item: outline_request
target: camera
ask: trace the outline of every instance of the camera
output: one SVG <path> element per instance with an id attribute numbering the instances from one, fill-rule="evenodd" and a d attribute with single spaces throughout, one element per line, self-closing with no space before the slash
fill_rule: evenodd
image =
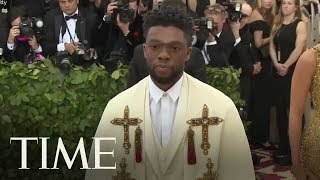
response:
<path id="1" fill-rule="evenodd" d="M 42 19 L 41 18 L 33 17 L 30 19 L 26 17 L 22 17 L 19 25 L 20 35 L 23 37 L 27 37 L 29 38 L 35 36 L 36 38 L 40 38 L 40 35 L 42 31 L 43 23 Z"/>
<path id="2" fill-rule="evenodd" d="M 194 19 L 194 25 L 199 27 L 199 29 L 206 29 L 211 31 L 215 31 L 217 28 L 218 27 L 214 26 L 214 20 L 212 18 L 208 17 L 202 17 L 198 19 Z"/>
<path id="3" fill-rule="evenodd" d="M 24 62 L 25 64 L 40 63 L 44 61 L 46 59 L 41 55 L 43 54 L 39 53 L 30 52 L 28 53 L 24 56 Z"/>
<path id="4" fill-rule="evenodd" d="M 91 57 L 90 59 L 90 55 L 87 51 L 87 47 L 86 49 L 85 44 L 77 44 L 76 47 L 75 54 L 79 57 L 81 57 L 79 58 L 86 61 L 90 61 Z"/>
<path id="5" fill-rule="evenodd" d="M 230 21 L 235 22 L 241 19 L 242 17 L 241 8 L 242 10 L 242 3 L 238 2 L 234 2 L 229 1 L 222 3 L 222 5 L 227 7 L 228 19 Z"/>
<path id="6" fill-rule="evenodd" d="M 57 52 L 55 58 L 52 60 L 54 60 L 54 64 L 65 74 L 68 74 L 70 70 L 73 65 L 72 55 L 71 57 L 67 51 L 59 51 L 61 52 Z"/>
<path id="7" fill-rule="evenodd" d="M 132 22 L 134 19 L 134 11 L 129 8 L 129 2 L 128 0 L 122 1 L 124 0 L 118 0 L 117 3 L 117 8 L 113 10 L 111 17 L 108 17 L 106 14 L 103 18 L 104 21 L 106 22 L 110 22 L 110 21 L 114 23 L 115 24 L 117 24 L 117 16 L 119 13 L 119 18 L 121 22 L 125 23 Z"/>

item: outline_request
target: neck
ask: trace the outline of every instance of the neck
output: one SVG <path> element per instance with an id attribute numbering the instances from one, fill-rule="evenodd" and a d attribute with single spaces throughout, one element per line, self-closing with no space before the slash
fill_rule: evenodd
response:
<path id="1" fill-rule="evenodd" d="M 295 14 L 293 13 L 289 15 L 283 17 L 283 24 L 290 24 L 295 18 Z"/>
<path id="2" fill-rule="evenodd" d="M 157 87 L 166 92 L 167 91 L 180 79 L 182 75 L 181 73 L 181 76 L 179 76 L 174 80 L 170 82 L 166 83 L 160 83 L 156 81 L 151 77 L 152 80 Z"/>

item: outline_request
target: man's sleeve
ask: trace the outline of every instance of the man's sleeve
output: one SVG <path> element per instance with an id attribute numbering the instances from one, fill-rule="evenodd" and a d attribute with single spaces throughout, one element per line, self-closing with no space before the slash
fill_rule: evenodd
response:
<path id="1" fill-rule="evenodd" d="M 106 138 L 111 137 L 117 135 L 112 135 L 109 133 L 111 130 L 110 120 L 112 119 L 112 111 L 110 107 L 112 106 L 110 101 L 105 109 L 97 129 L 94 139 L 93 139 L 89 157 L 88 164 L 91 169 L 92 167 L 92 169 L 86 170 L 85 180 L 111 180 L 114 173 L 114 170 L 108 169 L 95 169 L 93 168 L 97 168 L 95 165 L 97 159 L 101 160 L 100 161 L 99 165 L 102 167 L 110 166 L 108 167 L 114 166 L 115 161 L 111 154 L 103 154 L 99 155 L 95 153 L 97 143 L 97 138 Z M 115 147 L 115 143 L 117 143 L 118 142 L 107 140 L 101 139 L 100 142 L 100 151 L 101 153 L 114 151 L 114 153 L 116 153 L 113 148 Z"/>

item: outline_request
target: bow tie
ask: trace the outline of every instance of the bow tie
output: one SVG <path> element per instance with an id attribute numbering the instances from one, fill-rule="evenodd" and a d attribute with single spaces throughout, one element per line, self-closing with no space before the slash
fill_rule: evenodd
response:
<path id="1" fill-rule="evenodd" d="M 73 19 L 77 20 L 79 16 L 77 15 L 79 14 L 75 14 L 71 16 L 65 16 L 65 20 L 67 21 L 71 19 Z"/>

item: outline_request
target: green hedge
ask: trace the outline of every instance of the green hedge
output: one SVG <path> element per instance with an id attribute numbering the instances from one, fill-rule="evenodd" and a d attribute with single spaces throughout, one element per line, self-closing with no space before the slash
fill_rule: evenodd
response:
<path id="1" fill-rule="evenodd" d="M 31 170 L 18 170 L 21 165 L 21 143 L 13 141 L 10 145 L 10 137 L 51 137 L 48 141 L 48 167 L 52 169 L 57 143 L 57 138 L 61 137 L 70 156 L 72 156 L 76 147 L 80 137 L 84 137 L 87 156 L 89 155 L 92 139 L 105 106 L 110 99 L 126 88 L 127 76 L 127 67 L 119 65 L 119 69 L 111 74 L 107 72 L 103 66 L 94 65 L 89 69 L 84 69 L 80 67 L 73 68 L 68 76 L 63 75 L 48 59 L 43 64 L 31 64 L 26 66 L 19 62 L 13 63 L 0 62 L 0 165 L 0 179 L 82 179 L 86 170 L 79 170 L 80 166 L 80 159 L 78 156 L 72 170 L 68 170 L 63 159 L 59 159 L 58 166 L 61 170 L 39 170 L 41 163 L 41 147 L 40 140 L 38 145 L 32 141 L 28 143 L 28 166 Z M 239 94 L 239 71 L 232 68 L 219 69 L 213 68 L 207 68 L 209 84 L 219 89 L 229 96 L 238 106 L 243 104 Z"/>

